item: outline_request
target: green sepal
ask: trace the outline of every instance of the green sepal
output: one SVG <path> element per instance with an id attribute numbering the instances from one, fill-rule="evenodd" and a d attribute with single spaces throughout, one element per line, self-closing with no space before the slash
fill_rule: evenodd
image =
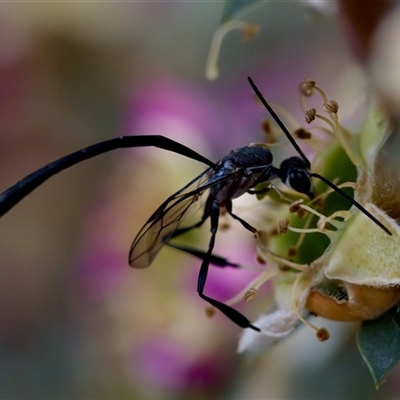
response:
<path id="1" fill-rule="evenodd" d="M 378 389 L 384 381 L 387 375 L 400 360 L 400 315 L 398 305 L 378 318 L 373 320 L 363 322 L 360 327 L 357 337 L 357 343 L 362 356 L 368 367 L 373 377 L 376 388 Z"/>

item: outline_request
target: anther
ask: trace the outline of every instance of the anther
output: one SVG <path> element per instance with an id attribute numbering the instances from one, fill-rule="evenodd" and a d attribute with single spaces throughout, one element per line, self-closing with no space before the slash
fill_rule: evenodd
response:
<path id="1" fill-rule="evenodd" d="M 305 114 L 305 118 L 307 124 L 311 123 L 314 119 L 315 121 L 316 115 L 316 109 L 314 108 L 311 109 L 306 111 Z"/>
<path id="2" fill-rule="evenodd" d="M 247 24 L 242 30 L 241 34 L 243 39 L 246 40 L 252 39 L 254 37 L 260 32 L 260 26 L 257 24 Z"/>
<path id="3" fill-rule="evenodd" d="M 292 258 L 296 256 L 297 254 L 297 249 L 294 247 L 290 247 L 287 252 L 288 257 Z"/>
<path id="4" fill-rule="evenodd" d="M 264 119 L 262 122 L 262 128 L 264 133 L 268 135 L 269 134 L 270 134 L 272 129 L 271 128 L 271 124 L 269 120 L 268 119 Z"/>
<path id="5" fill-rule="evenodd" d="M 285 233 L 287 232 L 289 223 L 289 220 L 285 219 L 287 220 L 282 220 L 278 222 L 277 231 L 278 234 Z"/>
<path id="6" fill-rule="evenodd" d="M 258 254 L 257 253 L 256 260 L 259 264 L 266 264 L 266 261 Z"/>
<path id="7" fill-rule="evenodd" d="M 302 83 L 301 83 L 299 87 L 301 94 L 302 94 L 307 97 L 310 97 L 313 93 L 313 89 L 315 86 L 315 81 L 314 81 L 309 78 L 307 80 Z"/>
<path id="8" fill-rule="evenodd" d="M 219 229 L 222 231 L 226 231 L 230 229 L 231 225 L 228 221 L 225 221 L 221 223 L 220 222 Z"/>
<path id="9" fill-rule="evenodd" d="M 207 317 L 212 318 L 215 313 L 215 308 L 212 306 L 208 306 L 207 308 L 206 306 L 205 312 L 207 316 Z"/>
<path id="10" fill-rule="evenodd" d="M 302 208 L 300 207 L 303 202 L 303 199 L 299 199 L 291 203 L 289 207 L 289 212 L 293 214 L 294 213 L 296 213 Z"/>
<path id="11" fill-rule="evenodd" d="M 299 219 L 303 218 L 306 214 L 308 212 L 304 209 L 300 207 L 299 208 L 299 209 L 296 214 Z"/>
<path id="12" fill-rule="evenodd" d="M 326 328 L 322 327 L 323 328 L 319 328 L 316 333 L 317 338 L 322 342 L 328 340 L 330 337 L 329 331 Z"/>
<path id="13" fill-rule="evenodd" d="M 311 132 L 310 132 L 303 128 L 299 128 L 295 130 L 294 133 L 293 133 L 296 138 L 301 139 L 310 139 L 311 137 Z"/>
<path id="14" fill-rule="evenodd" d="M 278 267 L 280 271 L 285 272 L 289 271 L 290 269 L 291 268 L 287 265 L 283 264 L 278 264 Z"/>
<path id="15" fill-rule="evenodd" d="M 244 301 L 247 303 L 251 302 L 255 297 L 258 291 L 259 290 L 255 288 L 251 288 L 245 293 L 244 297 Z"/>
<path id="16" fill-rule="evenodd" d="M 295 293 L 298 285 L 301 279 L 303 274 L 298 274 L 292 286 L 291 299 L 293 310 L 295 313 L 298 319 L 307 326 L 314 330 L 315 330 L 317 338 L 321 341 L 325 341 L 329 339 L 330 335 L 328 330 L 325 328 L 320 328 L 311 323 L 303 317 L 295 299 Z"/>
<path id="17" fill-rule="evenodd" d="M 267 119 L 265 119 L 262 123 L 262 128 L 264 133 L 265 139 L 266 142 L 271 144 L 272 143 L 276 143 L 276 138 L 273 132 L 270 121 Z"/>
<path id="18" fill-rule="evenodd" d="M 338 103 L 334 100 L 329 100 L 329 101 L 324 103 L 323 107 L 324 111 L 331 113 L 337 114 L 336 113 L 338 112 L 339 108 L 339 107 Z"/>

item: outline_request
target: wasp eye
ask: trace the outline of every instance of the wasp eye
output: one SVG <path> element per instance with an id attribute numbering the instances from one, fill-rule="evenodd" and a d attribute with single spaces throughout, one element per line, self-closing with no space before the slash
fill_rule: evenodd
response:
<path id="1" fill-rule="evenodd" d="M 281 165 L 280 172 L 280 177 L 282 181 L 289 187 L 293 189 L 298 192 L 306 194 L 311 198 L 313 198 L 311 178 L 307 167 L 304 161 L 297 157 L 292 157 L 283 161 Z"/>
<path id="2" fill-rule="evenodd" d="M 291 173 L 290 174 L 286 182 L 287 185 L 293 189 L 298 192 L 307 194 L 308 195 L 312 190 L 312 186 L 310 177 L 306 171 L 295 171 Z"/>

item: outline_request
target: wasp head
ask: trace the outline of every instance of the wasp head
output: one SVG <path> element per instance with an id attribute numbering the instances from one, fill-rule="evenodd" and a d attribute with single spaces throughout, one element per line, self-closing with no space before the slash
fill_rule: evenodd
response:
<path id="1" fill-rule="evenodd" d="M 285 160 L 281 163 L 279 177 L 284 184 L 298 192 L 306 194 L 311 199 L 315 197 L 313 192 L 313 188 L 310 174 L 308 166 L 302 158 L 298 157 L 292 157 Z"/>

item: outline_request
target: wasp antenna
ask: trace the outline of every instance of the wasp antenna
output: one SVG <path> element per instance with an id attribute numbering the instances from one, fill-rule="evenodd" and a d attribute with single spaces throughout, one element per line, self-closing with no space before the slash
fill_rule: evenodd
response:
<path id="1" fill-rule="evenodd" d="M 303 152 L 290 133 L 286 127 L 278 116 L 267 102 L 261 93 L 258 88 L 250 77 L 247 78 L 254 91 L 259 99 L 271 115 L 272 117 L 282 130 L 288 139 L 299 154 L 306 164 L 309 169 L 311 165 L 310 162 Z"/>
<path id="2" fill-rule="evenodd" d="M 347 200 L 355 206 L 370 219 L 377 225 L 382 229 L 389 235 L 392 236 L 392 233 L 378 220 L 369 212 L 355 200 L 338 187 L 330 181 L 322 176 L 316 173 L 310 173 L 310 176 L 315 177 L 321 180 L 330 187 L 343 197 L 347 199 Z"/>

